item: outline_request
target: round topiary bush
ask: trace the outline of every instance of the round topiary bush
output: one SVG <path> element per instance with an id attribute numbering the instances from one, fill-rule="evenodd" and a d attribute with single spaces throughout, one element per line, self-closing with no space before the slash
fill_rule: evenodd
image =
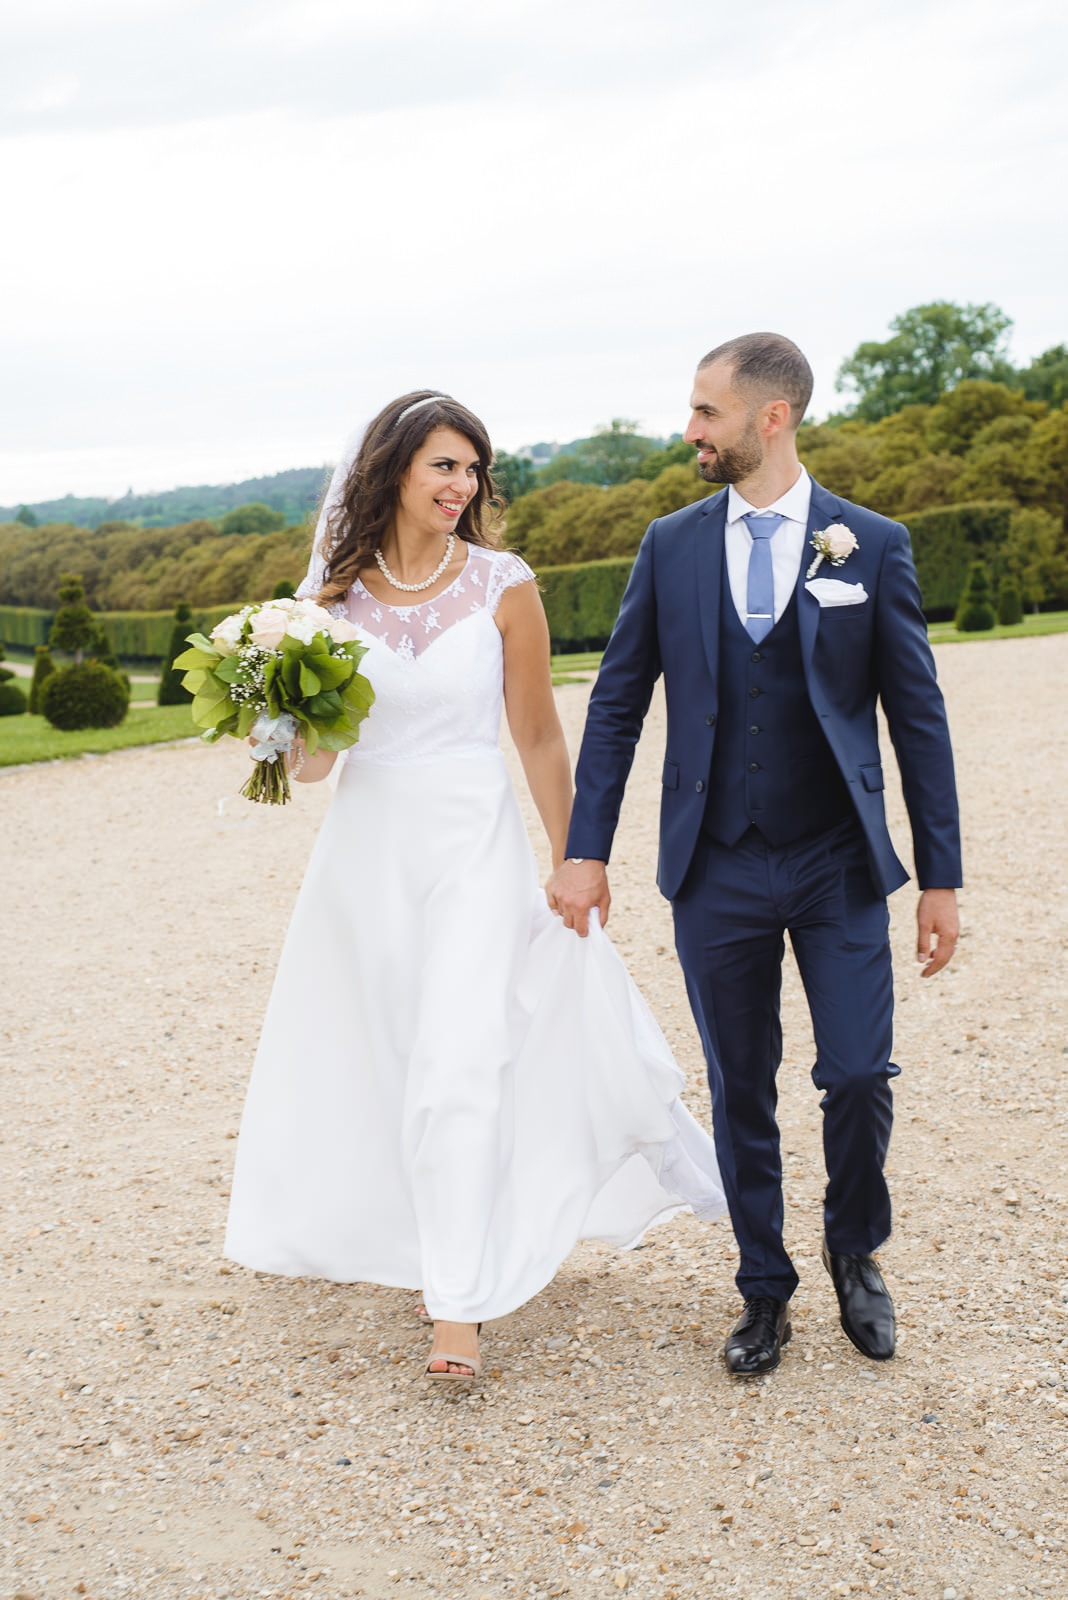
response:
<path id="1" fill-rule="evenodd" d="M 1017 625 L 1023 621 L 1023 610 L 1020 590 L 1014 579 L 1003 579 L 998 590 L 997 614 L 999 623 L 1008 626 Z"/>
<path id="2" fill-rule="evenodd" d="M 46 719 L 60 731 L 114 727 L 122 722 L 127 712 L 130 695 L 129 685 L 113 670 L 97 662 L 91 661 L 61 669 L 48 678 L 41 693 L 41 709 Z"/>
<path id="3" fill-rule="evenodd" d="M 19 686 L 13 681 L 2 681 L 0 685 L 0 717 L 23 714 L 27 709 L 27 696 Z"/>
<path id="4" fill-rule="evenodd" d="M 272 599 L 287 598 L 294 598 L 296 594 L 296 590 L 292 582 L 287 579 L 280 579 L 274 586 L 271 596 Z"/>
<path id="5" fill-rule="evenodd" d="M 997 620 L 992 600 L 989 579 L 984 563 L 976 560 L 971 564 L 968 581 L 960 602 L 956 617 L 956 628 L 962 632 L 975 632 L 993 629 Z"/>

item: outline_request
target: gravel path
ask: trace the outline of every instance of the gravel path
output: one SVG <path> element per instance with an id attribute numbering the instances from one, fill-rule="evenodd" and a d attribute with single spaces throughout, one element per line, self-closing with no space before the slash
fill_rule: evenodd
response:
<path id="1" fill-rule="evenodd" d="M 428 1339 L 399 1292 L 270 1279 L 231 1266 L 219 1256 L 234 1138 L 256 1034 L 288 914 L 328 792 L 305 787 L 287 813 L 251 809 L 235 796 L 247 764 L 239 748 L 162 747 L 0 773 L 0 814 L 8 850 L 2 905 L 4 1127 L 2 1600 L 190 1600 L 194 1597 L 440 1595 L 451 1600 L 535 1596 L 802 1600 L 860 1593 L 942 1600 L 1068 1594 L 1068 1179 L 1065 1172 L 1068 831 L 1064 824 L 1068 636 L 944 649 L 938 656 L 959 754 L 969 876 L 963 945 L 948 975 L 921 984 L 913 970 L 913 891 L 895 896 L 900 1078 L 891 1165 L 898 1231 L 881 1257 L 901 1314 L 900 1356 L 885 1367 L 866 1363 L 845 1340 L 818 1253 L 821 1156 L 810 1034 L 795 971 L 788 969 L 782 1103 L 789 1237 L 802 1271 L 792 1342 L 777 1373 L 746 1384 L 728 1378 L 719 1351 L 736 1310 L 730 1230 L 679 1218 L 630 1255 L 579 1248 L 549 1291 L 483 1336 L 488 1376 L 479 1393 L 430 1390 L 417 1379 Z M 672 950 L 669 912 L 653 887 L 661 708 L 639 754 L 614 868 L 613 932 L 690 1074 L 690 1106 L 707 1116 L 700 1057 Z M 587 688 L 558 691 L 570 738 L 578 738 Z M 907 839 L 897 792 L 890 795 L 895 836 Z"/>

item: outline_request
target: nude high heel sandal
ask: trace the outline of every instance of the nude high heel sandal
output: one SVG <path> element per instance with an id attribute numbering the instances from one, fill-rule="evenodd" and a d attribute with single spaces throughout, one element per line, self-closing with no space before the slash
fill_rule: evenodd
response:
<path id="1" fill-rule="evenodd" d="M 434 1352 L 430 1357 L 424 1370 L 424 1375 L 428 1381 L 443 1381 L 473 1383 L 480 1379 L 483 1365 L 481 1357 L 462 1356 L 443 1352 Z M 472 1369 L 468 1372 L 455 1372 L 448 1370 L 448 1364 L 463 1366 Z M 431 1371 L 431 1364 L 444 1361 L 447 1365 L 444 1371 Z M 482 1324 L 478 1323 L 476 1334 L 481 1335 Z"/>

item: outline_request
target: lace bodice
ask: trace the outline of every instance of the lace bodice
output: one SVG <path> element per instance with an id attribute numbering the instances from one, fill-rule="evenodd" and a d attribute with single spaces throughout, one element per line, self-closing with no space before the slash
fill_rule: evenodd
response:
<path id="1" fill-rule="evenodd" d="M 503 698 L 503 652 L 501 635 L 494 619 L 502 595 L 511 587 L 535 578 L 531 568 L 515 554 L 468 545 L 465 566 L 449 586 L 429 601 L 392 606 L 376 599 L 358 579 L 342 605 L 369 650 L 361 666 L 375 689 L 376 701 L 362 728 L 358 744 L 345 754 L 346 761 L 422 761 L 498 746 Z M 313 596 L 322 580 L 322 566 L 314 555 L 309 573 L 297 594 Z"/>
<path id="2" fill-rule="evenodd" d="M 477 546 L 468 546 L 466 564 L 450 585 L 431 600 L 390 606 L 372 596 L 359 578 L 348 594 L 346 614 L 362 631 L 376 637 L 404 660 L 411 661 L 424 652 L 447 630 L 483 609 L 494 615 L 501 596 L 507 588 L 533 577 L 531 569 L 514 553 L 488 551 Z"/>

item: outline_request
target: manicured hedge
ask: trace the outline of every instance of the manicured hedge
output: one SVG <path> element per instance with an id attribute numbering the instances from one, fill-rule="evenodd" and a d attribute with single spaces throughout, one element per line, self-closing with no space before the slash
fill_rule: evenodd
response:
<path id="1" fill-rule="evenodd" d="M 31 608 L 0 605 L 0 640 L 6 645 L 32 651 L 39 645 L 47 644 L 54 612 Z"/>
<path id="2" fill-rule="evenodd" d="M 105 628 L 116 655 L 126 661 L 160 661 L 166 656 L 174 623 L 174 610 L 156 612 L 100 612 L 93 615 Z M 54 614 L 48 611 L 17 607 L 0 606 L 0 638 L 6 644 L 27 649 L 46 643 Z M 237 608 L 236 603 L 194 611 L 189 631 L 207 631 Z"/>
<path id="3" fill-rule="evenodd" d="M 562 652 L 602 648 L 609 636 L 632 565 L 631 559 L 619 559 L 541 569 L 539 575 L 555 651 Z M 106 629 L 116 655 L 124 661 L 162 662 L 166 655 L 174 622 L 174 611 L 153 612 L 101 612 L 93 614 Z M 53 614 L 43 610 L 0 606 L 0 638 L 7 644 L 29 650 L 47 642 Z M 236 603 L 195 611 L 188 630 L 208 632 L 216 623 L 239 607 Z"/>
<path id="4" fill-rule="evenodd" d="M 606 643 L 614 623 L 633 563 L 631 559 L 615 559 L 565 566 L 542 568 L 538 574 L 549 625 L 553 649 L 557 654 L 601 649 Z"/>
<path id="5" fill-rule="evenodd" d="M 954 615 L 968 581 L 971 565 L 978 558 L 991 559 L 1008 538 L 1010 519 L 1016 506 L 1005 502 L 975 502 L 906 514 L 903 518 L 910 532 L 925 612 L 929 618 L 946 618 Z"/>

